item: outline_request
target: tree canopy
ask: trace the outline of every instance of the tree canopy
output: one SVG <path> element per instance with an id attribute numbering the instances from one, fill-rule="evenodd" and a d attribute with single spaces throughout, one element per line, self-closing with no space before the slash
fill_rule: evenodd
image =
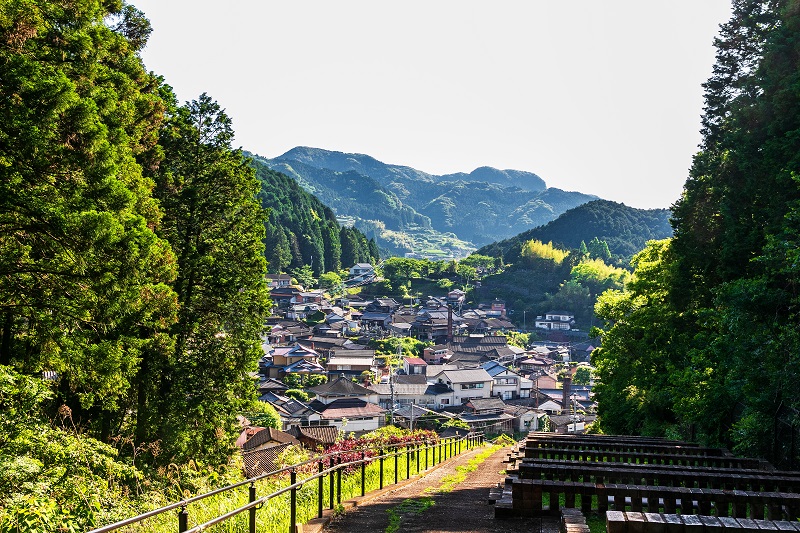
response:
<path id="1" fill-rule="evenodd" d="M 796 468 L 799 452 L 792 444 L 798 436 L 800 350 L 797 254 L 800 192 L 796 171 L 800 152 L 800 51 L 800 12 L 792 0 L 734 0 L 732 19 L 721 27 L 713 73 L 706 85 L 702 144 L 695 158 L 681 198 L 673 208 L 674 241 L 653 245 L 638 258 L 634 274 L 625 291 L 602 296 L 597 310 L 613 325 L 603 336 L 603 348 L 597 352 L 601 422 L 605 429 L 673 435 L 731 447 L 739 453 L 764 457 L 778 465 Z"/>

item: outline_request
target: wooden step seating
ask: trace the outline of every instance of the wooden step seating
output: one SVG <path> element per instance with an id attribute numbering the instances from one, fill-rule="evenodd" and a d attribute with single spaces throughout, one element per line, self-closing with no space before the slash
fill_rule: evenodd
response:
<path id="1" fill-rule="evenodd" d="M 574 508 L 577 502 L 584 513 L 596 510 L 604 514 L 607 510 L 691 515 L 696 514 L 709 516 L 775 520 L 800 518 L 800 473 L 776 471 L 765 461 L 736 458 L 724 450 L 670 442 L 662 439 L 638 439 L 631 437 L 564 435 L 555 436 L 532 433 L 510 461 L 504 494 L 495 507 L 495 516 L 533 516 L 545 514 L 558 515 L 561 500 L 564 507 Z M 544 494 L 551 504 L 545 505 Z"/>
<path id="2" fill-rule="evenodd" d="M 609 483 L 639 485 L 700 488 L 778 492 L 800 492 L 800 472 L 767 472 L 755 469 L 721 468 L 673 465 L 621 463 L 612 463 L 613 467 L 603 462 L 538 459 L 523 459 L 517 462 L 514 469 L 508 469 L 509 473 L 524 479 L 544 479 L 566 481 L 589 481 L 599 484 Z"/>
<path id="3" fill-rule="evenodd" d="M 608 511 L 606 515 L 606 523 L 607 533 L 763 533 L 770 532 L 796 533 L 800 532 L 800 522 L 794 521 L 776 521 L 757 519 L 738 518 L 701 515 L 687 515 Z"/>

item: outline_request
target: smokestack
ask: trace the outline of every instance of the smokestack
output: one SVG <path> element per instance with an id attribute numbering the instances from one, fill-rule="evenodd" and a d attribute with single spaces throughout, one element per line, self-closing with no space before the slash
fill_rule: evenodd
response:
<path id="1" fill-rule="evenodd" d="M 562 399 L 563 407 L 563 413 L 569 414 L 570 407 L 571 385 L 571 375 L 566 375 L 563 380 L 563 401 Z"/>
<path id="2" fill-rule="evenodd" d="M 453 339 L 453 329 L 452 308 L 452 304 L 448 304 L 448 311 L 447 334 L 447 341 L 452 343 Z"/>

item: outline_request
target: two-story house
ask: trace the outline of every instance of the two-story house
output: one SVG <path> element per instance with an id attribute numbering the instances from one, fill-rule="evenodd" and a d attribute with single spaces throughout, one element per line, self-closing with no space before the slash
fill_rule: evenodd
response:
<path id="1" fill-rule="evenodd" d="M 284 377 L 288 373 L 311 374 L 325 374 L 325 368 L 319 364 L 319 354 L 312 349 L 303 347 L 302 345 L 297 344 L 293 346 L 277 347 L 273 348 L 267 358 L 263 358 L 259 365 L 259 372 L 266 377 L 279 379 Z"/>
<path id="2" fill-rule="evenodd" d="M 493 379 L 491 396 L 507 400 L 530 397 L 531 390 L 534 382 L 509 369 L 496 361 L 490 361 L 481 366 Z"/>
<path id="3" fill-rule="evenodd" d="M 394 383 L 375 383 L 367 386 L 378 395 L 379 405 L 387 409 L 405 405 L 415 405 L 433 409 L 440 409 L 452 405 L 453 390 L 448 386 L 441 383 L 428 383 L 424 376 L 416 375 L 407 376 L 399 375 L 393 377 Z"/>
<path id="4" fill-rule="evenodd" d="M 322 424 L 335 426 L 344 431 L 348 432 L 362 433 L 376 430 L 384 424 L 384 416 L 386 411 L 377 404 L 378 396 L 375 392 L 356 383 L 345 377 L 339 378 L 308 390 L 317 396 L 313 401 L 309 403 L 309 407 L 320 413 Z"/>
<path id="5" fill-rule="evenodd" d="M 574 314 L 564 311 L 549 311 L 543 316 L 537 316 L 535 323 L 536 328 L 551 330 L 570 330 L 575 323 Z"/>
<path id="6" fill-rule="evenodd" d="M 492 398 L 484 399 L 476 398 L 470 400 L 466 403 L 465 410 L 458 418 L 467 423 L 472 431 L 483 431 L 489 433 L 505 433 L 509 434 L 513 433 L 513 425 L 514 417 L 504 412 L 506 406 L 502 400 L 498 398 Z"/>
<path id="7" fill-rule="evenodd" d="M 489 398 L 491 395 L 491 389 L 493 378 L 482 368 L 475 369 L 449 370 L 443 370 L 432 378 L 434 382 L 446 385 L 453 390 L 451 405 L 459 405 L 467 403 L 469 400 L 477 398 Z"/>

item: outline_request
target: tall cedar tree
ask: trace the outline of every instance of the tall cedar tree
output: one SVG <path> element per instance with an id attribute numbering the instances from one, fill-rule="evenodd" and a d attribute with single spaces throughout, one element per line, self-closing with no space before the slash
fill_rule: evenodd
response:
<path id="1" fill-rule="evenodd" d="M 81 0 L 62 2 L 11 0 L 0 3 L 0 154 L 0 364 L 11 365 L 26 373 L 54 370 L 60 374 L 59 402 L 71 407 L 74 420 L 104 436 L 119 431 L 131 409 L 132 387 L 143 351 L 162 352 L 170 343 L 163 333 L 173 319 L 175 299 L 169 284 L 175 278 L 174 259 L 167 244 L 151 231 L 158 222 L 160 209 L 151 197 L 152 181 L 143 178 L 140 163 L 149 164 L 163 110 L 156 80 L 146 72 L 137 53 L 149 34 L 149 25 L 139 11 L 115 1 Z"/>
<path id="2" fill-rule="evenodd" d="M 159 424 L 160 435 L 170 447 L 169 453 L 180 459 L 201 455 L 222 458 L 228 450 L 236 413 L 253 397 L 254 389 L 247 373 L 254 370 L 261 354 L 260 337 L 269 307 L 263 242 L 266 214 L 256 198 L 260 187 L 252 169 L 239 150 L 232 150 L 230 144 L 233 134 L 230 120 L 216 102 L 204 93 L 197 100 L 177 109 L 170 116 L 160 138 L 165 156 L 158 173 L 156 195 L 165 211 L 159 232 L 171 245 L 177 257 L 178 275 L 174 285 L 180 307 L 174 329 L 175 345 L 174 356 L 166 362 L 155 393 L 162 399 Z"/>
<path id="3" fill-rule="evenodd" d="M 634 374 L 627 383 L 612 372 L 599 374 L 606 392 L 635 406 L 640 428 L 731 446 L 739 453 L 766 457 L 780 466 L 797 467 L 800 434 L 800 315 L 798 251 L 800 247 L 800 193 L 797 170 L 800 166 L 800 3 L 796 0 L 735 0 L 732 19 L 721 27 L 716 66 L 706 88 L 706 105 L 701 150 L 696 156 L 682 197 L 674 208 L 675 241 L 660 258 L 670 264 L 652 287 L 635 285 L 636 312 L 628 315 L 605 314 L 619 324 L 648 314 L 642 308 L 654 302 L 661 334 L 640 333 L 634 352 L 618 337 L 625 329 L 611 328 L 598 355 L 607 369 L 620 369 Z M 646 379 L 646 372 L 661 372 L 666 379 Z M 606 428 L 620 425 L 606 418 Z M 631 364 L 610 363 L 611 358 Z"/>

